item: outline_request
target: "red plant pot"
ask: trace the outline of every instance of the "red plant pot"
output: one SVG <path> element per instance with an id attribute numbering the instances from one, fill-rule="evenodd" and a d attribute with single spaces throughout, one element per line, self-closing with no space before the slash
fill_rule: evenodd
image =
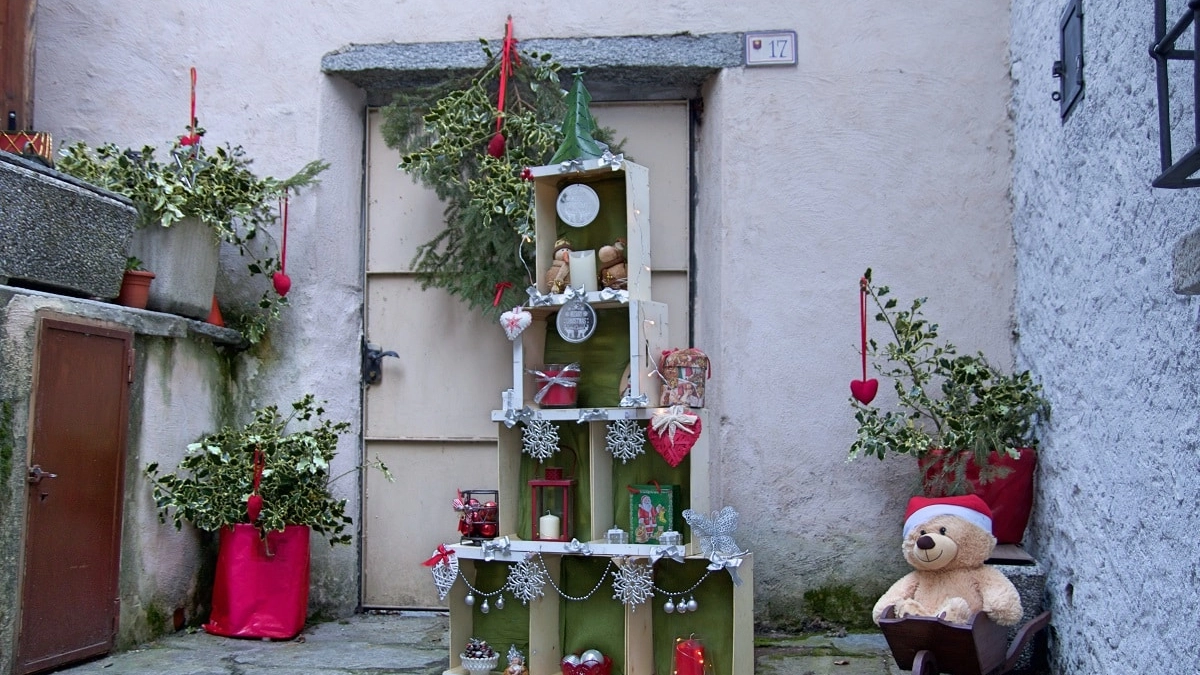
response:
<path id="1" fill-rule="evenodd" d="M 116 301 L 117 304 L 138 309 L 145 309 L 148 302 L 150 285 L 155 276 L 153 272 L 142 270 L 126 270 L 122 282 Z"/>
<path id="2" fill-rule="evenodd" d="M 965 494 L 977 494 L 992 510 L 993 533 L 999 544 L 1017 544 L 1021 542 L 1032 511 L 1034 474 L 1036 466 L 1036 451 L 1030 448 L 1020 448 L 1018 458 L 994 451 L 988 456 L 989 480 L 981 481 L 980 468 L 969 454 L 963 472 Z M 946 466 L 944 449 L 935 449 L 928 455 L 919 459 L 918 465 L 922 473 L 925 496 L 934 497 L 945 496 L 946 476 L 951 470 Z"/>

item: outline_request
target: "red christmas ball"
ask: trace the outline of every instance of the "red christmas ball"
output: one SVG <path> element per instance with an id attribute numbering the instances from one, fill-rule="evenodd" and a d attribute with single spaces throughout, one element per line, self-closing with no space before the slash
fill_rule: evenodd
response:
<path id="1" fill-rule="evenodd" d="M 498 533 L 498 526 L 494 523 L 483 523 L 478 526 L 480 536 L 485 537 L 495 537 Z"/>

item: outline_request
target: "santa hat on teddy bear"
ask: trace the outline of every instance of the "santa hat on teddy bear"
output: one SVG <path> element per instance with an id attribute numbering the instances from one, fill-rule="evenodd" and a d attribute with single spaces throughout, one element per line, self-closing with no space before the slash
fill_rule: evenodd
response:
<path id="1" fill-rule="evenodd" d="M 953 515 L 964 519 L 991 534 L 992 530 L 992 513 L 987 504 L 976 494 L 962 496 L 934 498 L 922 497 L 912 497 L 908 503 L 903 531 L 905 539 L 911 530 L 937 516 L 944 515 Z"/>

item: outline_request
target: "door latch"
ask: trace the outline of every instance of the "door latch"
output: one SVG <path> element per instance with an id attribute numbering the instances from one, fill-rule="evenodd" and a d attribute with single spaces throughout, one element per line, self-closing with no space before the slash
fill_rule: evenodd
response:
<path id="1" fill-rule="evenodd" d="M 372 385 L 379 384 L 382 380 L 382 361 L 384 357 L 399 357 L 398 353 L 394 351 L 384 351 L 378 346 L 364 340 L 362 347 L 362 382 L 366 385 Z"/>
<path id="2" fill-rule="evenodd" d="M 35 464 L 28 470 L 27 481 L 30 485 L 38 485 L 44 478 L 56 478 L 57 474 L 44 471 L 40 466 Z"/>

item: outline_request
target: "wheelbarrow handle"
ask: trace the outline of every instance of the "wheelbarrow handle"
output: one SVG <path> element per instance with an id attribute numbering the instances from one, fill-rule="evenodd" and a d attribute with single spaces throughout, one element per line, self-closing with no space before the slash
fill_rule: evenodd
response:
<path id="1" fill-rule="evenodd" d="M 1016 634 L 1008 649 L 1005 662 L 1004 668 L 1001 672 L 1008 672 L 1016 666 L 1020 653 L 1028 641 L 1038 632 L 1047 627 L 1052 614 L 1047 610 L 1023 625 Z"/>

